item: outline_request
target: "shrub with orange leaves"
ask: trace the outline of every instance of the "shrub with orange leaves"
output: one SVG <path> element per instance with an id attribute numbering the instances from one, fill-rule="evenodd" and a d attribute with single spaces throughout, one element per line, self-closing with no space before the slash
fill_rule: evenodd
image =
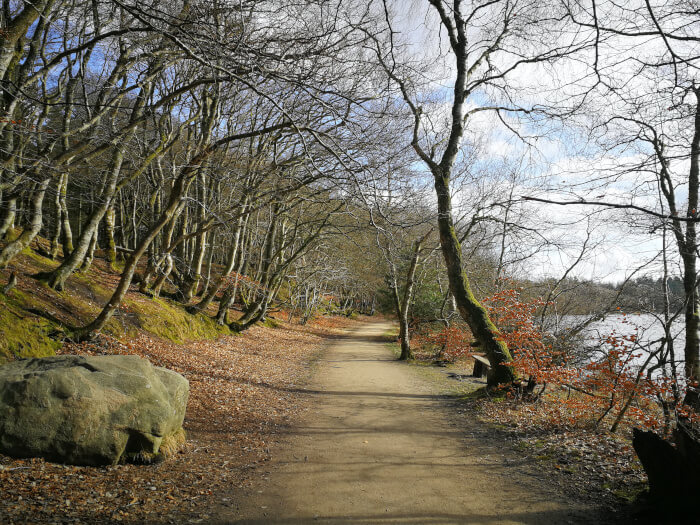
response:
<path id="1" fill-rule="evenodd" d="M 492 319 L 499 328 L 501 337 L 512 353 L 512 364 L 520 376 L 528 380 L 530 386 L 539 385 L 538 395 L 530 394 L 530 399 L 539 399 L 548 385 L 554 387 L 549 389 L 545 402 L 540 404 L 538 417 L 545 425 L 601 428 L 604 423 L 613 433 L 624 423 L 667 433 L 675 416 L 693 422 L 700 418 L 683 404 L 679 392 L 685 391 L 685 385 L 672 373 L 647 373 L 659 351 L 642 347 L 637 333 L 622 335 L 613 330 L 600 340 L 584 362 L 574 360 L 564 351 L 558 350 L 553 336 L 544 333 L 534 320 L 537 313 L 546 303 L 540 298 L 524 300 L 519 290 L 513 288 L 502 290 L 483 300 Z M 462 324 L 455 323 L 439 329 L 427 329 L 414 337 L 417 345 L 432 352 L 433 356 L 450 361 L 473 355 L 472 333 Z"/>
<path id="2" fill-rule="evenodd" d="M 501 331 L 501 337 L 511 351 L 513 359 L 513 365 L 520 376 L 528 378 L 532 381 L 542 384 L 551 383 L 559 383 L 570 380 L 576 375 L 574 370 L 567 366 L 567 357 L 564 352 L 556 351 L 551 343 L 546 341 L 545 335 L 534 322 L 534 316 L 537 310 L 546 305 L 545 301 L 539 298 L 523 301 L 519 289 L 505 289 L 484 300 L 491 317 Z"/>
<path id="3" fill-rule="evenodd" d="M 591 426 L 598 428 L 606 421 L 611 421 L 610 431 L 615 432 L 623 422 L 649 429 L 666 432 L 670 429 L 672 413 L 694 422 L 699 417 L 683 405 L 678 392 L 684 391 L 685 387 L 675 374 L 647 373 L 652 362 L 659 351 L 641 347 L 637 333 L 623 335 L 611 330 L 597 345 L 598 354 L 590 356 L 583 364 L 573 365 L 564 352 L 557 351 L 533 321 L 536 311 L 546 304 L 540 299 L 523 301 L 518 290 L 510 289 L 499 292 L 485 301 L 492 317 L 502 331 L 502 337 L 512 352 L 514 366 L 521 376 L 543 385 L 549 384 L 559 387 L 559 393 L 548 397 L 547 407 L 552 423 L 577 426 Z M 622 323 L 630 323 L 624 316 Z"/>
<path id="4" fill-rule="evenodd" d="M 444 326 L 439 329 L 428 329 L 415 335 L 413 339 L 418 346 L 423 348 L 432 350 L 436 355 L 433 357 L 451 362 L 453 362 L 457 359 L 470 356 L 472 352 L 472 348 L 471 344 L 473 337 L 469 329 L 462 325 L 453 323 L 448 326 Z"/>

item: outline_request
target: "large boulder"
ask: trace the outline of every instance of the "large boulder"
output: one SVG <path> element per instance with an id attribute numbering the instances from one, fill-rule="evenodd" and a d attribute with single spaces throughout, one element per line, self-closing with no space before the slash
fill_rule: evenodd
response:
<path id="1" fill-rule="evenodd" d="M 97 465 L 114 464 L 129 457 L 154 458 L 162 446 L 184 436 L 182 427 L 189 391 L 189 383 L 183 376 L 167 369 L 152 366 L 148 361 L 137 356 L 65 356 L 18 360 L 0 367 L 0 452 L 17 457 L 43 457 L 53 461 L 81 465 Z"/>

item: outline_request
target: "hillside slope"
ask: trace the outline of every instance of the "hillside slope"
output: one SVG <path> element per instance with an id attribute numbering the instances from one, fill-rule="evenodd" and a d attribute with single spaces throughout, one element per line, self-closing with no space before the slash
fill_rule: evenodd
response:
<path id="1" fill-rule="evenodd" d="M 109 298 L 119 279 L 119 272 L 97 257 L 88 271 L 74 273 L 68 280 L 64 291 L 58 292 L 36 280 L 31 276 L 56 267 L 60 263 L 40 255 L 46 248 L 47 241 L 38 238 L 32 245 L 36 250 L 28 249 L 14 259 L 8 268 L 0 271 L 0 288 L 15 274 L 18 284 L 6 293 L 0 293 L 0 363 L 16 357 L 38 357 L 52 355 L 61 347 L 62 341 L 70 338 L 70 329 L 85 324 L 96 316 Z M 103 332 L 106 336 L 117 338 L 134 337 L 143 332 L 176 343 L 182 343 L 193 340 L 212 339 L 231 333 L 227 327 L 217 325 L 211 316 L 205 314 L 191 315 L 179 304 L 166 298 L 151 298 L 138 292 L 134 285 L 123 304 Z"/>

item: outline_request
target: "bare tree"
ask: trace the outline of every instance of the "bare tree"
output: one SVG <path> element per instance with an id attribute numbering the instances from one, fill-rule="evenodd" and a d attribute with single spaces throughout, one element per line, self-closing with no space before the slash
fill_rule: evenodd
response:
<path id="1" fill-rule="evenodd" d="M 528 64 L 554 59 L 571 50 L 567 43 L 556 45 L 545 37 L 545 27 L 550 26 L 553 18 L 529 2 L 472 2 L 429 0 L 430 10 L 437 18 L 436 38 L 446 37 L 449 47 L 450 71 L 454 73 L 451 98 L 444 134 L 434 127 L 435 121 L 421 101 L 421 95 L 409 68 L 402 64 L 398 55 L 400 48 L 395 41 L 397 35 L 392 25 L 390 4 L 387 0 L 381 5 L 386 14 L 387 26 L 385 35 L 374 35 L 373 40 L 377 59 L 389 79 L 397 86 L 413 120 L 411 145 L 432 175 L 436 194 L 440 239 L 451 291 L 460 313 L 485 352 L 492 366 L 489 384 L 510 383 L 516 379 L 516 374 L 510 363 L 511 355 L 486 310 L 475 297 L 468 277 L 464 270 L 461 241 L 455 229 L 450 184 L 454 165 L 460 155 L 460 144 L 471 119 L 481 111 L 492 111 L 506 124 L 505 115 L 530 111 L 515 102 L 508 85 L 513 73 Z M 477 102 L 478 95 L 490 100 L 485 104 Z M 521 53 L 521 46 L 526 46 L 528 54 Z M 426 105 L 430 101 L 423 95 Z"/>

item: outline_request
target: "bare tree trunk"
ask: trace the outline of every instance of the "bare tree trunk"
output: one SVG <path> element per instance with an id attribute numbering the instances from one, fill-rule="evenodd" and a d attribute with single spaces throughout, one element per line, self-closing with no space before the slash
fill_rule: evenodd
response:
<path id="1" fill-rule="evenodd" d="M 16 214 L 16 210 L 17 196 L 13 195 L 14 196 L 8 196 L 3 206 L 4 212 L 2 219 L 0 222 L 0 240 L 3 240 L 10 229 L 13 227 Z"/>
<path id="2" fill-rule="evenodd" d="M 227 317 L 228 309 L 233 305 L 235 298 L 236 294 L 238 285 L 238 280 L 237 278 L 234 285 L 227 288 L 224 292 L 222 296 L 219 304 L 219 308 L 216 316 L 217 324 L 222 325 L 229 323 Z"/>
<path id="3" fill-rule="evenodd" d="M 96 248 L 99 232 L 99 228 L 94 228 L 93 235 L 90 241 L 87 252 L 80 269 L 84 272 L 88 270 L 90 267 L 94 258 L 94 252 Z"/>
<path id="4" fill-rule="evenodd" d="M 211 271 L 213 262 L 214 252 L 214 247 L 216 243 L 216 232 L 214 232 L 211 237 L 208 247 L 208 255 L 205 262 L 203 280 L 203 286 L 200 294 L 204 297 L 207 295 L 209 290 L 211 286 Z"/>
<path id="5" fill-rule="evenodd" d="M 700 317 L 698 310 L 699 304 L 697 286 L 697 254 L 698 248 L 696 226 L 695 221 L 687 221 L 684 242 L 679 246 L 684 270 L 683 281 L 685 296 L 685 373 L 689 384 L 687 402 L 696 408 L 700 410 L 700 392 L 696 384 L 700 381 Z M 687 217 L 698 216 L 698 211 L 700 187 L 700 87 L 694 90 L 696 101 L 694 125 L 695 129 L 690 151 L 690 164 L 688 184 L 688 196 Z"/>
<path id="6" fill-rule="evenodd" d="M 196 237 L 194 253 L 194 263 L 192 268 L 190 269 L 193 274 L 185 283 L 183 293 L 182 291 L 183 298 L 182 303 L 188 304 L 197 293 L 201 279 L 201 272 L 206 251 L 206 246 L 207 232 L 204 232 Z"/>
<path id="7" fill-rule="evenodd" d="M 54 259 L 58 256 L 58 248 L 59 242 L 62 246 L 64 259 L 68 257 L 73 250 L 73 239 L 66 200 L 68 180 L 68 175 L 65 173 L 60 176 L 58 181 L 55 200 L 56 216 L 56 221 L 54 234 L 51 245 L 51 258 Z"/>
<path id="8" fill-rule="evenodd" d="M 193 265 L 191 269 L 192 275 L 185 285 L 183 292 L 183 301 L 186 305 L 197 294 L 201 280 L 201 272 L 205 257 L 207 246 L 208 233 L 206 231 L 198 235 L 194 241 Z M 205 221 L 205 208 L 208 196 L 206 178 L 203 171 L 200 171 L 198 178 L 199 186 L 199 209 L 198 218 L 200 224 Z"/>
<path id="9" fill-rule="evenodd" d="M 139 290 L 142 293 L 147 293 L 150 286 L 150 282 L 156 271 L 160 269 L 161 272 L 153 285 L 153 293 L 155 297 L 158 297 L 165 281 L 173 270 L 174 262 L 171 253 L 174 248 L 172 242 L 175 228 L 177 224 L 177 219 L 182 211 L 184 203 L 181 203 L 175 213 L 167 228 L 162 244 L 166 251 L 163 255 L 163 260 L 158 264 L 149 264 L 147 269 L 142 278 Z M 164 262 L 165 270 L 160 268 Z"/>
<path id="10" fill-rule="evenodd" d="M 17 254 L 29 246 L 41 229 L 43 218 L 43 203 L 45 194 L 50 182 L 51 178 L 46 178 L 37 184 L 30 201 L 30 220 L 19 237 L 15 240 L 7 244 L 0 253 L 0 269 L 5 268 Z"/>
<path id="11" fill-rule="evenodd" d="M 111 169 L 106 181 L 101 203 L 96 206 L 92 212 L 78 239 L 75 248 L 54 271 L 40 273 L 35 276 L 52 288 L 58 290 L 62 290 L 68 277 L 82 265 L 96 231 L 109 205 L 115 191 L 118 177 L 123 160 L 123 147 L 118 147 L 113 156 Z"/>
<path id="12" fill-rule="evenodd" d="M 116 264 L 117 254 L 115 238 L 115 223 L 116 215 L 114 203 L 112 201 L 104 214 L 104 227 L 106 248 L 105 253 L 107 261 L 111 264 Z"/>
<path id="13" fill-rule="evenodd" d="M 410 346 L 409 317 L 410 303 L 411 303 L 415 281 L 415 275 L 419 260 L 422 242 L 429 236 L 427 235 L 414 243 L 414 251 L 406 278 L 406 285 L 402 301 L 400 307 L 400 330 L 403 334 L 401 341 L 401 351 L 400 360 L 413 359 L 413 353 Z"/>
<path id="14" fill-rule="evenodd" d="M 235 267 L 237 259 L 241 258 L 237 255 L 241 252 L 241 238 L 246 228 L 248 218 L 247 214 L 244 219 L 244 213 L 246 205 L 244 204 L 236 223 L 233 241 L 228 255 L 226 267 L 214 285 L 209 288 L 209 290 L 198 304 L 194 305 L 189 309 L 190 313 L 205 310 L 214 299 L 226 282 Z"/>
<path id="15" fill-rule="evenodd" d="M 260 321 L 265 319 L 269 305 L 274 299 L 281 283 L 281 279 L 272 282 L 269 290 L 264 296 L 261 301 L 256 302 L 252 308 L 239 320 L 233 323 L 230 323 L 229 327 L 236 332 L 241 332 L 246 330 Z"/>
<path id="16" fill-rule="evenodd" d="M 165 257 L 165 266 L 154 283 L 152 291 L 154 297 L 159 297 L 162 289 L 162 287 L 172 271 L 174 266 L 172 255 L 168 253 Z"/>
<path id="17" fill-rule="evenodd" d="M 64 174 L 62 183 L 59 189 L 58 200 L 60 208 L 60 218 L 62 225 L 62 239 L 63 257 L 67 258 L 74 248 L 73 243 L 73 238 L 66 198 L 67 197 L 68 181 L 68 175 Z"/>
<path id="18" fill-rule="evenodd" d="M 246 246 L 248 241 L 244 240 L 241 244 L 240 250 L 240 254 L 238 257 L 238 262 L 235 269 L 235 280 L 233 286 L 230 285 L 225 291 L 219 303 L 219 307 L 216 318 L 219 325 L 223 325 L 228 323 L 227 316 L 229 308 L 234 304 L 238 290 L 240 276 L 246 268 L 247 264 L 247 250 Z M 244 238 L 250 238 L 250 234 L 243 232 Z"/>
<path id="19" fill-rule="evenodd" d="M 54 202 L 56 214 L 56 219 L 54 225 L 54 231 L 51 239 L 50 252 L 50 259 L 55 260 L 58 255 L 61 234 L 62 232 L 61 210 L 60 203 L 60 192 L 63 180 L 63 175 L 58 180 Z"/>
<path id="20" fill-rule="evenodd" d="M 168 205 L 157 222 L 151 228 L 147 234 L 138 244 L 127 261 L 119 283 L 111 298 L 94 321 L 76 331 L 79 339 L 89 339 L 101 330 L 110 319 L 123 300 L 132 281 L 138 262 L 156 236 L 173 218 L 192 179 L 187 177 L 187 173 L 182 173 L 173 186 Z M 204 158 L 203 154 L 197 158 Z"/>
<path id="21" fill-rule="evenodd" d="M 253 303 L 247 309 L 239 320 L 230 324 L 232 330 L 237 331 L 241 331 L 252 325 L 251 320 L 256 319 L 263 304 L 271 291 L 270 284 L 272 277 L 272 268 L 273 264 L 275 243 L 278 231 L 280 203 L 278 202 L 273 204 L 270 215 L 271 219 L 271 223 L 267 232 L 260 257 L 260 262 L 256 276 L 256 280 L 260 283 L 262 296 L 258 299 L 253 298 Z"/>

